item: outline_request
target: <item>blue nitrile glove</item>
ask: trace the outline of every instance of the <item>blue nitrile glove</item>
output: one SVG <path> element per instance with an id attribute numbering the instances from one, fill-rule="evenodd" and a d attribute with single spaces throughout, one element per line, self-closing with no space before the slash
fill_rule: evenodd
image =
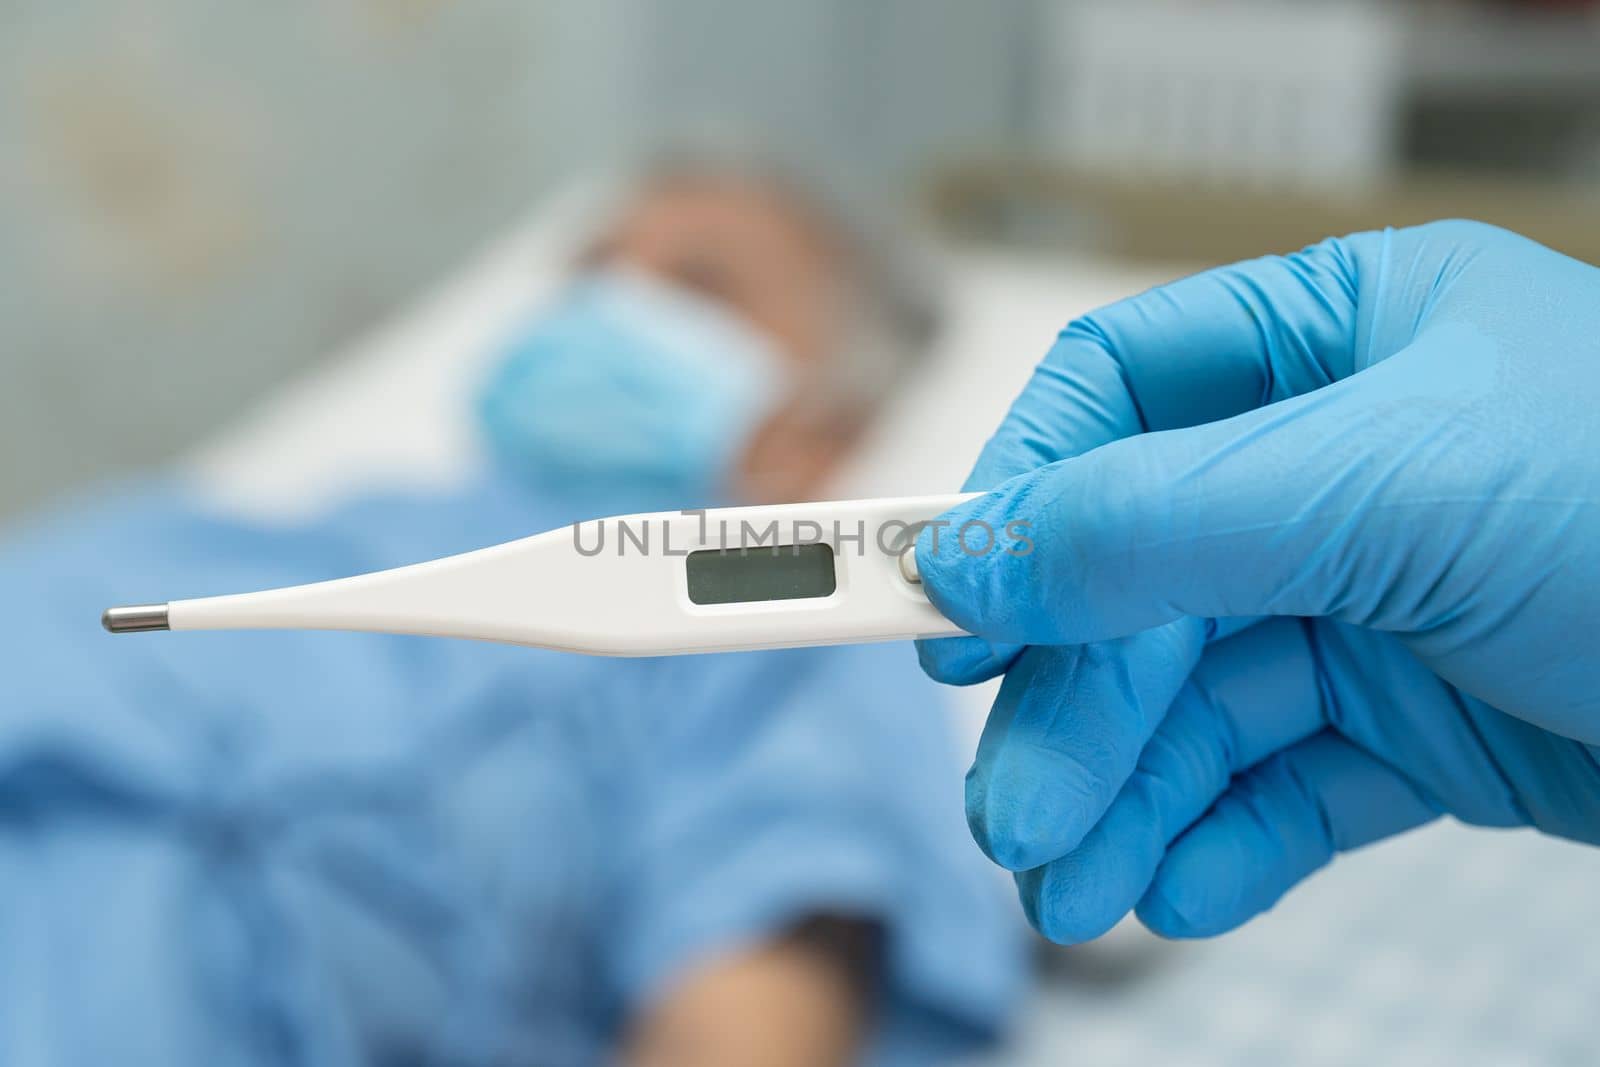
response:
<path id="1" fill-rule="evenodd" d="M 1334 855 L 1448 813 L 1475 825 L 1534 826 L 1555 835 L 1600 842 L 1600 271 L 1488 225 L 1447 222 L 1327 241 L 1303 252 L 1210 271 L 1111 306 L 1067 327 L 981 458 L 969 486 L 997 488 L 949 513 L 952 524 L 1029 522 L 1033 552 L 967 555 L 952 537 L 920 540 L 917 559 L 929 596 L 952 619 L 980 637 L 924 643 L 923 665 L 939 679 L 963 683 L 1007 671 L 966 786 L 969 822 L 984 851 L 1016 875 L 1026 911 L 1044 934 L 1065 942 L 1097 936 L 1132 908 L 1158 934 L 1193 937 L 1223 932 L 1263 910 Z"/>

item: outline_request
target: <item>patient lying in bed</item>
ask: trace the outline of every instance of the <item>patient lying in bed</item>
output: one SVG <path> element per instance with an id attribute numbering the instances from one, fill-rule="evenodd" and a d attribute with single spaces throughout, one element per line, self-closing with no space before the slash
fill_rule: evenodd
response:
<path id="1" fill-rule="evenodd" d="M 1008 910 L 965 837 L 947 723 L 907 648 L 859 647 L 637 661 L 598 660 L 474 643 L 338 634 L 182 635 L 166 641 L 111 641 L 94 624 L 104 604 L 290 584 L 414 562 L 608 512 L 815 496 L 926 340 L 927 309 L 872 245 L 780 176 L 674 161 L 655 169 L 620 202 L 576 266 L 572 285 L 515 336 L 483 391 L 479 413 L 495 462 L 464 486 L 422 494 L 362 496 L 288 528 L 214 514 L 176 481 L 133 486 L 32 521 L 0 546 L 0 581 L 9 607 L 0 661 L 0 1061 L 8 1063 L 478 1063 L 720 1065 L 934 1062 L 995 1034 L 1021 973 Z"/>

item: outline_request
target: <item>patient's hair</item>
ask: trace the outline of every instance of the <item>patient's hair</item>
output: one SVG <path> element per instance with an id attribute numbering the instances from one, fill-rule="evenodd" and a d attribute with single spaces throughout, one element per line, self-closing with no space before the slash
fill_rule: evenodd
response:
<path id="1" fill-rule="evenodd" d="M 932 255 L 887 211 L 875 209 L 837 177 L 828 177 L 742 137 L 698 135 L 678 138 L 649 152 L 632 169 L 629 184 L 635 189 L 664 181 L 733 179 L 773 191 L 818 229 L 839 252 L 847 314 L 839 351 L 833 353 L 830 370 L 841 403 L 869 410 L 876 407 L 927 355 L 941 324 L 942 287 L 932 265 Z"/>

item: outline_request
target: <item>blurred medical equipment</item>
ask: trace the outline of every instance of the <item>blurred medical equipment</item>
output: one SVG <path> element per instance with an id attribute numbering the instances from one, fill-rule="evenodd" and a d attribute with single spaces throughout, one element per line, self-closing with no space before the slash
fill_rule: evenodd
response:
<path id="1" fill-rule="evenodd" d="M 412 566 L 305 586 L 105 611 L 102 623 L 113 633 L 165 630 L 296 629 L 351 630 L 479 639 L 601 655 L 642 656 L 780 648 L 945 636 L 961 633 L 927 601 L 915 570 L 915 535 L 964 497 L 944 496 L 679 511 L 592 520 L 498 546 Z M 968 529 L 946 532 L 969 551 L 1020 551 L 1029 547 L 1024 528 Z M 623 478 L 616 491 L 630 493 L 635 483 Z"/>
<path id="2" fill-rule="evenodd" d="M 955 509 L 949 521 L 1031 522 L 1038 552 L 968 558 L 921 539 L 918 562 L 931 599 L 959 625 L 1005 646 L 970 637 L 923 646 L 933 673 L 960 682 L 1008 670 L 967 785 L 969 820 L 984 851 L 1014 872 L 1033 923 L 1057 941 L 1093 938 L 1133 908 L 1148 926 L 1173 938 L 1211 935 L 1245 922 L 1335 855 L 1448 814 L 1475 825 L 1524 827 L 1600 845 L 1600 662 L 1594 647 L 1600 568 L 1600 271 L 1492 226 L 1452 221 L 1409 230 L 1363 234 L 1194 276 L 1093 313 L 1066 329 L 983 454 L 969 485 L 999 487 Z"/>
<path id="3" fill-rule="evenodd" d="M 1296 5 L 1276 3 L 1090 3 L 1052 5 L 1041 97 L 1059 105 L 1041 109 L 1041 140 L 1045 152 L 1093 172 L 1259 189 L 1276 186 L 1330 188 L 1348 196 L 1356 186 L 1387 175 L 1394 166 L 1402 67 L 1403 13 L 1396 7 L 1365 4 Z"/>
<path id="4" fill-rule="evenodd" d="M 930 184 L 933 209 L 949 232 L 1036 247 L 1064 247 L 1165 262 L 1223 263 L 1271 251 L 1290 251 L 1332 234 L 1466 216 L 1498 224 L 1588 261 L 1600 261 L 1600 211 L 1596 210 L 1595 178 L 1600 169 L 1600 66 L 1593 61 L 1600 34 L 1595 6 L 1476 3 L 1287 3 L 1270 0 L 1219 0 L 1201 5 L 1161 0 L 1051 0 L 1029 6 L 1021 127 L 1026 131 L 1007 143 L 974 141 L 942 158 Z"/>

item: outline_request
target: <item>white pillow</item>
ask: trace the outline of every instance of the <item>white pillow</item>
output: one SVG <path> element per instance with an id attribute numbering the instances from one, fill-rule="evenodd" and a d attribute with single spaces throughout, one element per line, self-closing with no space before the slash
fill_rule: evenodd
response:
<path id="1" fill-rule="evenodd" d="M 557 197 L 411 309 L 270 396 L 252 413 L 195 452 L 186 467 L 204 492 L 221 506 L 259 518 L 299 518 L 352 491 L 376 487 L 417 488 L 450 484 L 466 476 L 479 460 L 470 406 L 471 392 L 500 343 L 558 282 L 599 195 L 592 188 Z M 1124 269 L 1089 260 L 1030 258 L 996 252 L 948 253 L 948 325 L 934 353 L 891 405 L 831 494 L 839 497 L 945 492 L 960 484 L 981 446 L 1061 327 L 1074 316 L 1160 280 L 1170 272 Z"/>

